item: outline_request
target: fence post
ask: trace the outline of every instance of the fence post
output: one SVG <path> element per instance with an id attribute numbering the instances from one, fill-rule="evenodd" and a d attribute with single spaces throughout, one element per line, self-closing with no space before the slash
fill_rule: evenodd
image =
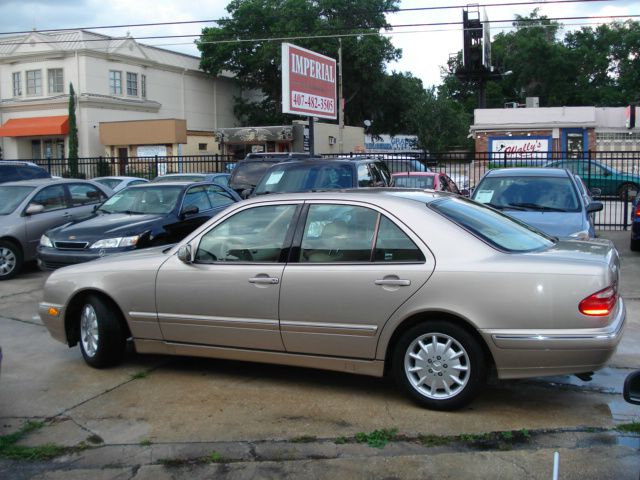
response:
<path id="1" fill-rule="evenodd" d="M 158 159 L 158 155 L 156 155 L 154 156 L 155 168 L 155 176 L 159 176 L 159 168 Z"/>
<path id="2" fill-rule="evenodd" d="M 49 173 L 51 174 L 52 170 L 51 160 L 52 160 L 50 156 L 48 156 L 47 159 L 47 165 Z"/>
<path id="3" fill-rule="evenodd" d="M 506 169 L 507 165 L 507 153 L 505 150 L 503 153 L 503 165 Z"/>

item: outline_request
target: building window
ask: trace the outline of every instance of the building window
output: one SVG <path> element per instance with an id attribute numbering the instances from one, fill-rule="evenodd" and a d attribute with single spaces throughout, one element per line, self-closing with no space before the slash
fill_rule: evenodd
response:
<path id="1" fill-rule="evenodd" d="M 146 99 L 147 95 L 146 82 L 146 75 L 142 74 L 141 77 L 141 86 L 140 84 L 141 90 L 141 97 Z"/>
<path id="2" fill-rule="evenodd" d="M 110 70 L 109 73 L 109 80 L 110 94 L 115 95 L 122 95 L 122 72 Z"/>
<path id="3" fill-rule="evenodd" d="M 31 96 L 42 95 L 42 74 L 41 70 L 32 70 L 26 72 L 27 94 Z"/>
<path id="4" fill-rule="evenodd" d="M 127 72 L 127 95 L 130 96 L 138 96 L 138 90 L 137 77 L 138 77 L 137 73 L 135 73 Z"/>
<path id="5" fill-rule="evenodd" d="M 206 151 L 207 149 L 207 143 L 199 143 L 198 146 L 199 150 L 202 151 Z"/>
<path id="6" fill-rule="evenodd" d="M 64 93 L 63 71 L 60 67 L 55 69 L 48 69 L 48 90 L 49 94 L 60 93 Z"/>
<path id="7" fill-rule="evenodd" d="M 13 75 L 13 96 L 16 97 L 22 96 L 22 87 L 21 76 L 21 72 L 14 72 Z"/>

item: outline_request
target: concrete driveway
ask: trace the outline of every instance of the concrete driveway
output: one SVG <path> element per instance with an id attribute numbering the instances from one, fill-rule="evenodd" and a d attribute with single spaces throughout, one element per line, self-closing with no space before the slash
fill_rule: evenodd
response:
<path id="1" fill-rule="evenodd" d="M 124 363 L 114 369 L 94 370 L 85 365 L 78 348 L 69 349 L 51 338 L 36 314 L 46 275 L 33 269 L 18 278 L 0 284 L 0 342 L 4 355 L 0 380 L 0 435 L 4 435 L 4 447 L 0 438 L 0 479 L 43 478 L 281 478 L 551 478 L 554 451 L 560 453 L 561 478 L 593 478 L 638 479 L 640 468 L 640 437 L 616 430 L 619 423 L 638 427 L 640 408 L 626 405 L 619 394 L 625 374 L 640 366 L 640 255 L 628 250 L 628 232 L 604 232 L 604 236 L 614 239 L 622 255 L 621 289 L 628 306 L 629 321 L 622 343 L 608 368 L 598 373 L 589 384 L 572 377 L 503 382 L 491 386 L 466 409 L 451 414 L 417 408 L 389 380 L 279 366 L 189 358 L 144 356 L 129 352 Z M 7 438 L 16 449 L 7 449 Z"/>

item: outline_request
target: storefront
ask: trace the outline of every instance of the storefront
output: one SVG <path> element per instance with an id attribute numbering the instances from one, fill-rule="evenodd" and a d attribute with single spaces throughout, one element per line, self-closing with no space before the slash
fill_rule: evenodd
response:
<path id="1" fill-rule="evenodd" d="M 624 107 L 554 107 L 550 108 L 527 108 L 477 109 L 474 113 L 474 123 L 469 130 L 475 140 L 476 152 L 488 152 L 490 158 L 498 157 L 541 158 L 554 155 L 569 158 L 585 158 L 589 151 L 640 151 L 640 129 L 636 126 L 629 125 L 628 109 Z"/>
<path id="2" fill-rule="evenodd" d="M 293 151 L 293 143 L 294 137 L 293 126 L 288 126 L 241 127 L 235 128 L 225 128 L 216 130 L 215 135 L 221 153 L 225 155 L 232 155 L 236 158 L 240 159 L 245 157 L 247 153 L 264 152 L 286 152 Z"/>

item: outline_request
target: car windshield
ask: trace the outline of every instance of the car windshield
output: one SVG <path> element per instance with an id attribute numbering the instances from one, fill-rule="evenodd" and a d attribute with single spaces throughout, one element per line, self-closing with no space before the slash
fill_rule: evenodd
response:
<path id="1" fill-rule="evenodd" d="M 555 242 L 553 238 L 513 218 L 462 197 L 448 197 L 431 202 L 429 206 L 436 211 L 480 238 L 502 250 L 515 253 L 539 250 L 552 246 Z"/>
<path id="2" fill-rule="evenodd" d="M 267 169 L 272 166 L 275 162 L 261 161 L 253 161 L 249 162 L 239 162 L 233 172 L 228 184 L 234 188 L 241 187 L 255 187 L 262 177 Z"/>
<path id="3" fill-rule="evenodd" d="M 0 215 L 7 215 L 13 212 L 18 206 L 26 198 L 29 193 L 33 191 L 35 187 L 29 186 L 0 186 Z"/>
<path id="4" fill-rule="evenodd" d="M 112 189 L 113 189 L 123 181 L 119 179 L 109 178 L 104 178 L 102 179 L 95 179 L 95 181 Z"/>
<path id="5" fill-rule="evenodd" d="M 206 177 L 203 175 L 184 175 L 166 175 L 157 177 L 152 180 L 153 183 L 167 182 L 176 181 L 185 181 L 194 182 L 205 181 Z"/>
<path id="6" fill-rule="evenodd" d="M 172 211 L 175 207 L 182 190 L 182 186 L 168 185 L 153 185 L 155 186 L 133 187 L 127 188 L 117 193 L 106 201 L 98 210 L 104 213 L 148 214 L 166 214 Z"/>
<path id="7" fill-rule="evenodd" d="M 323 163 L 302 163 L 298 164 L 286 163 L 275 166 L 266 173 L 255 189 L 254 194 L 259 195 L 269 193 L 279 193 L 326 189 L 351 188 L 353 184 L 353 170 L 350 165 L 342 163 L 334 163 L 330 161 Z"/>
<path id="8" fill-rule="evenodd" d="M 433 189 L 434 185 L 434 176 L 426 175 L 415 175 L 411 176 L 406 175 L 402 176 L 393 176 L 394 183 L 396 187 L 409 188 Z"/>
<path id="9" fill-rule="evenodd" d="M 473 200 L 500 209 L 539 211 L 576 212 L 580 210 L 580 203 L 574 187 L 569 177 L 531 176 L 488 176 L 483 179 L 473 193 Z"/>

